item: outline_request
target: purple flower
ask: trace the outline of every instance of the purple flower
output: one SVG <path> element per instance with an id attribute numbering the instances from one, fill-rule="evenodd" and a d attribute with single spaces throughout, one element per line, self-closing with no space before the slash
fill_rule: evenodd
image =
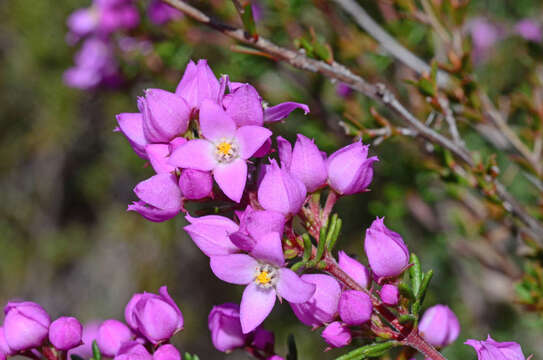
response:
<path id="1" fill-rule="evenodd" d="M 345 99 L 349 97 L 353 92 L 352 88 L 350 87 L 346 84 L 342 82 L 340 82 L 336 87 L 336 94 L 340 97 Z"/>
<path id="2" fill-rule="evenodd" d="M 122 345 L 115 356 L 113 360 L 150 360 L 154 358 L 147 350 L 144 345 L 136 341 L 129 341 L 122 344 Z"/>
<path id="3" fill-rule="evenodd" d="M 100 325 L 96 339 L 97 344 L 102 354 L 108 357 L 114 357 L 119 351 L 122 345 L 132 339 L 133 335 L 130 329 L 123 323 L 117 320 L 111 319 L 105 321 Z"/>
<path id="4" fill-rule="evenodd" d="M 360 285 L 365 288 L 367 288 L 371 282 L 370 273 L 366 267 L 356 260 L 350 257 L 343 251 L 339 251 L 339 260 L 338 264 L 341 269 Z"/>
<path id="5" fill-rule="evenodd" d="M 306 325 L 315 327 L 332 321 L 337 314 L 339 301 L 341 293 L 341 288 L 338 282 L 332 276 L 321 274 L 306 274 L 301 276 L 302 280 L 316 285 L 315 292 L 309 300 L 303 303 L 296 304 L 292 303 L 290 305 L 294 313 L 299 320 Z"/>
<path id="6" fill-rule="evenodd" d="M 196 64 L 191 60 L 188 64 L 182 77 L 176 89 L 175 93 L 183 97 L 191 108 L 194 110 L 199 108 L 203 101 L 207 99 L 214 102 L 218 102 L 220 89 L 219 82 L 208 65 L 206 60 L 202 59 Z"/>
<path id="7" fill-rule="evenodd" d="M 336 321 L 329 324 L 324 330 L 321 335 L 330 347 L 339 348 L 347 345 L 351 343 L 352 337 L 350 331 L 347 326 L 346 326 L 340 322 Z"/>
<path id="8" fill-rule="evenodd" d="M 201 105 L 199 118 L 201 131 L 205 139 L 192 140 L 177 149 L 170 157 L 170 163 L 181 168 L 190 168 L 203 171 L 212 171 L 215 180 L 225 195 L 234 201 L 239 202 L 243 194 L 247 177 L 247 166 L 246 162 L 262 145 L 270 137 L 271 133 L 268 129 L 258 126 L 244 126 L 237 129 L 235 122 L 224 111 L 220 106 L 209 100 L 204 100 Z"/>
<path id="9" fill-rule="evenodd" d="M 349 195 L 365 191 L 371 182 L 373 177 L 373 163 L 379 160 L 376 156 L 368 158 L 369 145 L 362 145 L 362 141 L 359 141 L 342 148 L 331 154 L 326 163 L 328 172 L 328 182 L 334 191 L 342 195 Z"/>
<path id="10" fill-rule="evenodd" d="M 271 160 L 269 166 L 267 166 L 265 174 L 260 183 L 258 190 L 258 200 L 264 209 L 282 213 L 286 215 L 291 214 L 295 214 L 299 212 L 305 200 L 307 192 L 304 184 L 285 169 L 279 167 L 275 160 Z"/>
<path id="11" fill-rule="evenodd" d="M 247 335 L 243 334 L 241 327 L 240 316 L 240 309 L 239 305 L 231 303 L 225 303 L 225 304 L 214 306 L 209 315 L 208 320 L 208 326 L 211 333 L 212 343 L 217 350 L 224 352 L 229 352 L 237 348 L 243 347 L 246 343 L 248 339 Z"/>
<path id="12" fill-rule="evenodd" d="M 140 200 L 135 202 L 128 206 L 128 211 L 135 211 L 150 221 L 159 222 L 165 221 L 170 219 L 177 215 L 183 207 L 181 191 L 179 188 L 175 175 L 167 173 L 164 173 L 155 175 L 148 179 L 139 183 L 134 189 L 134 191 Z"/>
<path id="13" fill-rule="evenodd" d="M 339 302 L 339 316 L 347 325 L 360 325 L 370 320 L 373 308 L 370 296 L 364 292 L 353 290 L 346 290 L 341 295 Z"/>
<path id="14" fill-rule="evenodd" d="M 514 28 L 515 32 L 526 40 L 536 42 L 540 42 L 542 39 L 542 31 L 540 23 L 531 19 L 523 19 L 516 24 Z"/>
<path id="15" fill-rule="evenodd" d="M 181 360 L 181 356 L 179 352 L 176 347 L 170 344 L 165 344 L 161 346 L 154 352 L 153 356 L 153 360 Z"/>
<path id="16" fill-rule="evenodd" d="M 183 14 L 178 10 L 166 4 L 160 0 L 152 0 L 147 9 L 147 12 L 150 19 L 154 24 L 161 25 L 166 23 L 170 21 L 179 19 L 183 17 Z"/>
<path id="17" fill-rule="evenodd" d="M 267 330 L 260 326 L 255 329 L 252 344 L 252 346 L 268 353 L 273 353 L 275 342 L 275 338 L 274 333 Z"/>
<path id="18" fill-rule="evenodd" d="M 78 39 L 82 36 L 89 34 L 97 28 L 99 21 L 99 14 L 96 8 L 93 7 L 89 8 L 84 8 L 75 10 L 67 19 L 67 25 L 70 30 L 71 35 Z"/>
<path id="19" fill-rule="evenodd" d="M 289 168 L 292 175 L 293 175 L 303 182 L 306 187 L 308 192 L 314 192 L 326 183 L 327 175 L 327 170 L 325 160 L 320 151 L 313 141 L 303 135 L 299 134 L 297 136 L 297 140 L 293 149 Z"/>
<path id="20" fill-rule="evenodd" d="M 4 328 L 0 325 L 0 358 L 4 358 L 5 359 L 6 357 L 14 354 L 14 352 L 9 346 L 7 343 L 5 336 Z"/>
<path id="21" fill-rule="evenodd" d="M 234 121 L 238 127 L 251 125 L 258 126 L 262 126 L 264 123 L 264 111 L 262 105 L 262 99 L 254 87 L 248 84 L 242 84 L 234 91 L 223 99 L 223 104 L 226 108 L 226 112 Z"/>
<path id="22" fill-rule="evenodd" d="M 519 344 L 515 342 L 498 342 L 494 340 L 488 334 L 487 340 L 480 341 L 472 339 L 467 340 L 465 344 L 473 347 L 477 351 L 478 360 L 525 360 L 525 357 Z"/>
<path id="23" fill-rule="evenodd" d="M 267 107 L 264 111 L 264 122 L 276 122 L 288 117 L 291 112 L 299 108 L 303 110 L 304 114 L 308 114 L 310 111 L 308 106 L 304 104 L 293 102 L 286 102 L 279 104 L 272 107 Z"/>
<path id="24" fill-rule="evenodd" d="M 8 302 L 4 309 L 5 317 L 3 326 L 5 339 L 8 346 L 13 352 L 27 350 L 41 345 L 47 336 L 50 323 L 50 318 L 46 311 L 38 304 L 33 302 Z"/>
<path id="25" fill-rule="evenodd" d="M 226 255 L 238 252 L 240 251 L 231 241 L 229 236 L 239 230 L 239 226 L 228 218 L 216 215 L 202 216 L 204 217 L 195 218 L 188 216 L 186 218 L 191 224 L 184 227 L 184 229 L 189 235 L 201 251 L 208 256 Z"/>
<path id="26" fill-rule="evenodd" d="M 270 232 L 276 232 L 282 234 L 284 225 L 286 220 L 283 214 L 274 211 L 262 210 L 256 210 L 249 206 L 248 205 L 244 212 L 240 216 L 240 222 L 239 231 L 231 234 L 230 239 L 239 249 L 250 252 L 256 243 L 256 239 L 260 238 L 264 235 Z"/>
<path id="27" fill-rule="evenodd" d="M 68 357 L 69 359 L 71 354 L 77 355 L 83 358 L 83 359 L 87 359 L 91 358 L 93 354 L 92 349 L 92 344 L 96 339 L 98 335 L 98 331 L 100 323 L 96 321 L 83 325 L 82 340 L 83 344 L 75 348 L 71 349 L 68 353 Z"/>
<path id="28" fill-rule="evenodd" d="M 107 35 L 119 30 L 128 30 L 136 27 L 140 21 L 138 9 L 134 5 L 129 2 L 123 2 L 125 3 L 120 3 L 116 6 L 105 6 L 101 8 L 99 26 L 98 31 L 102 36 Z"/>
<path id="29" fill-rule="evenodd" d="M 51 323 L 49 330 L 49 340 L 57 350 L 68 350 L 74 348 L 82 343 L 82 334 L 83 328 L 80 322 L 75 317 L 61 317 Z"/>
<path id="30" fill-rule="evenodd" d="M 146 293 L 134 295 L 125 308 L 125 319 L 132 329 L 142 335 L 153 344 L 157 344 L 168 340 L 177 332 L 183 330 L 183 317 L 180 310 L 168 293 L 166 286 L 162 286 L 159 290 L 159 294 Z"/>
<path id="31" fill-rule="evenodd" d="M 401 274 L 409 264 L 409 252 L 404 242 L 399 234 L 388 229 L 384 224 L 383 218 L 377 218 L 366 231 L 366 235 L 364 245 L 366 254 L 372 271 L 378 277 L 393 277 Z"/>
<path id="32" fill-rule="evenodd" d="M 394 306 L 398 304 L 399 298 L 399 293 L 398 288 L 394 285 L 389 284 L 385 284 L 381 289 L 379 294 L 383 303 L 390 306 Z"/>
<path id="33" fill-rule="evenodd" d="M 280 233 L 270 233 L 258 240 L 250 255 L 244 254 L 234 254 L 223 256 L 215 256 L 211 257 L 210 265 L 213 272 L 217 277 L 224 281 L 235 284 L 243 285 L 247 284 L 243 294 L 240 309 L 240 319 L 243 333 L 249 333 L 264 321 L 273 308 L 277 295 L 292 303 L 302 303 L 308 300 L 313 294 L 315 290 L 315 285 L 304 281 L 293 271 L 285 267 Z"/>
<path id="34" fill-rule="evenodd" d="M 456 316 L 448 306 L 442 305 L 436 305 L 427 309 L 420 321 L 419 330 L 423 337 L 432 345 L 438 347 L 444 347 L 450 344 L 456 340 L 460 331 L 460 325 Z"/>
<path id="35" fill-rule="evenodd" d="M 193 200 L 197 200 L 202 199 L 208 197 L 212 195 L 213 180 L 211 175 L 209 172 L 192 169 L 186 169 L 181 172 L 179 180 L 179 185 L 182 194 L 185 199 Z"/>

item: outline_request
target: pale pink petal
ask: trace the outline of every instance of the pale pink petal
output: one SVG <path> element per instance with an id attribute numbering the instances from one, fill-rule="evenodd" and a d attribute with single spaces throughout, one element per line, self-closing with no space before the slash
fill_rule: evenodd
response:
<path id="1" fill-rule="evenodd" d="M 274 122 L 279 121 L 289 116 L 290 113 L 296 109 L 301 108 L 306 115 L 310 111 L 308 106 L 304 104 L 293 102 L 285 102 L 265 109 L 264 114 L 264 122 Z"/>
<path id="2" fill-rule="evenodd" d="M 266 141 L 270 137 L 272 133 L 269 129 L 259 126 L 243 126 L 237 130 L 235 136 L 238 142 L 240 149 L 240 157 L 244 159 L 250 158 Z"/>
<path id="3" fill-rule="evenodd" d="M 243 285 L 252 282 L 259 263 L 251 256 L 244 254 L 230 254 L 232 255 L 216 256 L 212 256 L 210 259 L 210 266 L 213 273 L 220 279 L 229 283 Z"/>
<path id="4" fill-rule="evenodd" d="M 251 282 L 244 291 L 240 306 L 240 319 L 243 333 L 248 333 L 252 331 L 261 324 L 270 313 L 274 306 L 276 298 L 276 291 L 271 287 L 267 289 L 259 287 L 256 283 Z"/>
<path id="5" fill-rule="evenodd" d="M 228 164 L 220 164 L 214 169 L 213 174 L 215 180 L 221 189 L 227 197 L 236 202 L 240 201 L 244 191 L 247 178 L 247 165 L 245 160 L 239 158 Z"/>
<path id="6" fill-rule="evenodd" d="M 182 206 L 181 192 L 178 186 L 176 177 L 172 174 L 164 173 L 155 175 L 148 179 L 139 183 L 134 189 L 134 191 L 141 200 L 154 207 L 166 210 L 180 210 Z"/>
<path id="7" fill-rule="evenodd" d="M 281 235 L 276 232 L 271 232 L 258 239 L 256 244 L 252 250 L 251 253 L 255 258 L 267 261 L 275 265 L 280 266 L 284 265 L 284 257 L 281 239 Z"/>
<path id="8" fill-rule="evenodd" d="M 199 115 L 200 127 L 201 131 L 205 138 L 213 141 L 217 141 L 223 138 L 230 139 L 234 136 L 236 129 L 236 124 L 217 103 L 207 99 L 202 102 Z"/>
<path id="9" fill-rule="evenodd" d="M 277 136 L 277 147 L 278 149 L 281 166 L 284 169 L 289 170 L 292 159 L 292 147 L 291 143 L 287 141 L 287 140 L 280 136 Z"/>
<path id="10" fill-rule="evenodd" d="M 151 165 L 157 174 L 164 173 L 169 173 L 175 170 L 175 167 L 168 163 L 170 152 L 170 144 L 148 144 L 145 148 L 147 154 Z"/>
<path id="11" fill-rule="evenodd" d="M 290 302 L 295 303 L 302 303 L 308 301 L 314 293 L 316 288 L 315 285 L 304 281 L 293 271 L 287 268 L 281 268 L 279 271 L 279 278 L 276 287 L 278 295 Z"/>
<path id="12" fill-rule="evenodd" d="M 216 160 L 213 155 L 214 147 L 211 143 L 205 140 L 197 139 L 195 140 L 191 140 L 182 145 L 173 152 L 170 157 L 169 163 L 174 166 L 182 168 L 190 168 L 203 171 L 209 171 L 215 168 L 217 164 Z"/>
<path id="13" fill-rule="evenodd" d="M 119 125 L 118 129 L 123 133 L 138 156 L 142 158 L 147 159 L 147 155 L 145 151 L 145 147 L 148 143 L 144 136 L 143 127 L 143 118 L 141 113 L 121 113 L 116 116 L 117 121 Z"/>

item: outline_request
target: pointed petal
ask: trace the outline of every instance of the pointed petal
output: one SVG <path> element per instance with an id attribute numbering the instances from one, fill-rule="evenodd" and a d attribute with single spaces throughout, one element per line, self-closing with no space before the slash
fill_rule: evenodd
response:
<path id="1" fill-rule="evenodd" d="M 119 125 L 119 129 L 128 140 L 133 149 L 139 157 L 147 159 L 147 155 L 145 151 L 145 146 L 147 145 L 147 141 L 145 138 L 143 130 L 143 118 L 141 113 L 121 113 L 116 116 L 117 121 Z"/>
<path id="2" fill-rule="evenodd" d="M 224 165 L 221 164 L 216 167 L 213 172 L 214 178 L 217 183 L 226 196 L 232 200 L 239 203 L 243 194 L 245 188 L 247 177 L 247 165 L 245 160 L 238 158 L 231 163 Z"/>
<path id="3" fill-rule="evenodd" d="M 251 256 L 244 254 L 230 254 L 232 255 L 216 256 L 212 256 L 210 259 L 210 266 L 213 273 L 220 279 L 229 283 L 243 285 L 252 282 L 258 265 L 258 262 Z"/>
<path id="4" fill-rule="evenodd" d="M 175 167 L 168 163 L 170 152 L 170 144 L 149 144 L 144 148 L 147 154 L 151 165 L 157 174 L 164 173 L 169 173 L 175 170 Z"/>
<path id="5" fill-rule="evenodd" d="M 184 168 L 190 168 L 203 171 L 209 171 L 215 168 L 217 163 L 213 155 L 214 147 L 211 143 L 205 140 L 197 139 L 195 140 L 191 140 L 186 143 L 175 150 L 170 157 L 169 163 L 177 167 Z"/>
<path id="6" fill-rule="evenodd" d="M 305 115 L 310 112 L 308 105 L 303 104 L 294 102 L 285 102 L 275 106 L 267 108 L 264 112 L 264 122 L 274 122 L 279 121 L 289 116 L 292 111 L 299 108 L 303 110 Z"/>
<path id="7" fill-rule="evenodd" d="M 240 149 L 240 154 L 241 158 L 246 159 L 250 158 L 266 141 L 270 137 L 272 133 L 269 129 L 259 126 L 243 126 L 237 130 L 235 135 L 239 145 Z"/>
<path id="8" fill-rule="evenodd" d="M 287 170 L 291 169 L 290 168 L 291 163 L 292 159 L 292 145 L 287 140 L 280 136 L 277 136 L 277 146 L 281 163 L 281 167 Z"/>
<path id="9" fill-rule="evenodd" d="M 205 138 L 212 141 L 217 141 L 223 138 L 231 139 L 234 136 L 236 128 L 236 124 L 226 112 L 216 103 L 209 100 L 204 100 L 201 105 L 199 118 L 201 131 Z"/>
<path id="10" fill-rule="evenodd" d="M 231 233 L 235 232 L 239 230 L 239 226 L 231 220 L 229 218 L 217 215 L 209 215 L 198 217 L 192 217 L 188 214 L 185 218 L 189 223 L 194 224 L 203 224 L 216 226 L 220 227 L 224 227 L 227 231 Z"/>
<path id="11" fill-rule="evenodd" d="M 210 256 L 226 255 L 239 252 L 239 249 L 230 241 L 228 229 L 221 226 L 217 226 L 200 223 L 184 226 L 184 229 L 198 247 L 205 255 Z"/>
<path id="12" fill-rule="evenodd" d="M 160 209 L 171 210 L 180 210 L 182 206 L 181 192 L 178 186 L 176 177 L 172 174 L 165 173 L 155 175 L 148 179 L 139 183 L 134 189 L 134 191 L 139 198 L 146 203 Z"/>
<path id="13" fill-rule="evenodd" d="M 174 217 L 178 214 L 180 210 L 173 210 L 167 209 L 165 210 L 154 207 L 148 205 L 142 201 L 136 201 L 129 205 L 128 206 L 127 211 L 133 211 L 137 212 L 146 219 L 155 222 L 162 222 L 170 219 Z"/>
<path id="14" fill-rule="evenodd" d="M 240 319 L 243 333 L 249 333 L 259 326 L 271 312 L 274 306 L 276 298 L 276 293 L 273 288 L 264 289 L 258 286 L 253 282 L 251 282 L 244 291 L 240 306 Z"/>
<path id="15" fill-rule="evenodd" d="M 264 122 L 263 119 L 263 109 L 261 99 L 255 88 L 248 84 L 242 84 L 232 95 L 231 99 L 229 99 L 229 104 L 226 111 L 235 122 L 238 127 L 251 125 L 262 126 Z"/>
<path id="16" fill-rule="evenodd" d="M 276 232 L 272 232 L 263 236 L 258 240 L 251 253 L 255 258 L 263 260 L 270 262 L 275 265 L 280 266 L 284 265 L 284 257 L 281 239 L 281 235 Z"/>
<path id="17" fill-rule="evenodd" d="M 292 303 L 302 303 L 308 301 L 315 292 L 316 287 L 315 285 L 304 281 L 293 271 L 287 268 L 281 268 L 278 282 L 276 288 L 278 295 L 283 298 Z"/>

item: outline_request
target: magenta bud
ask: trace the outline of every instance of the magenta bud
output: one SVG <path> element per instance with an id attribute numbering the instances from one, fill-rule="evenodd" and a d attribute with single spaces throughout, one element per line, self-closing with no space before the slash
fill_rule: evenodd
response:
<path id="1" fill-rule="evenodd" d="M 456 340 L 460 332 L 460 325 L 456 316 L 448 306 L 442 305 L 435 305 L 435 306 L 428 308 L 422 317 L 419 324 L 419 330 L 423 337 L 432 345 L 438 347 L 444 347 L 450 344 Z"/>
<path id="2" fill-rule="evenodd" d="M 8 345 L 5 337 L 4 328 L 0 326 L 0 358 L 6 359 L 5 358 L 10 355 L 13 355 L 13 351 L 10 349 Z"/>
<path id="3" fill-rule="evenodd" d="M 153 356 L 153 360 L 181 360 L 181 356 L 179 352 L 176 347 L 170 344 L 165 344 L 161 346 L 154 352 Z"/>
<path id="4" fill-rule="evenodd" d="M 299 134 L 292 152 L 292 157 L 290 165 L 290 172 L 301 181 L 306 187 L 308 192 L 313 192 L 325 184 L 327 177 L 327 171 L 325 161 L 320 151 L 313 141 L 303 135 Z"/>
<path id="5" fill-rule="evenodd" d="M 524 360 L 526 359 L 519 344 L 515 342 L 498 342 L 494 340 L 488 334 L 487 340 L 480 341 L 472 339 L 467 340 L 464 344 L 471 346 L 476 350 L 477 354 L 478 360 Z"/>
<path id="6" fill-rule="evenodd" d="M 182 194 L 184 198 L 191 200 L 197 200 L 205 198 L 211 195 L 212 192 L 213 182 L 210 172 L 203 171 L 192 169 L 184 169 L 181 173 L 179 181 L 179 185 Z"/>
<path id="7" fill-rule="evenodd" d="M 370 320 L 373 307 L 369 295 L 364 292 L 353 290 L 346 290 L 341 295 L 339 302 L 339 316 L 347 325 L 359 325 Z"/>
<path id="8" fill-rule="evenodd" d="M 49 330 L 49 340 L 57 350 L 68 350 L 74 348 L 82 344 L 82 336 L 83 328 L 80 322 L 75 317 L 61 317 L 51 323 Z"/>
<path id="9" fill-rule="evenodd" d="M 211 333 L 212 343 L 217 350 L 224 352 L 229 352 L 237 348 L 243 347 L 248 340 L 247 335 L 244 335 L 242 331 L 240 319 L 239 305 L 231 303 L 225 303 L 225 304 L 214 306 L 209 315 L 208 320 L 208 326 Z"/>
<path id="10" fill-rule="evenodd" d="M 148 142 L 153 143 L 167 143 L 171 140 L 187 131 L 190 118 L 190 110 L 187 104 L 183 98 L 173 93 L 159 89 L 147 89 L 145 92 L 145 97 L 138 99 L 138 107 L 143 116 L 143 129 L 144 135 Z"/>
<path id="11" fill-rule="evenodd" d="M 47 337 L 50 322 L 50 318 L 46 311 L 38 304 L 33 302 L 9 302 L 4 309 L 5 314 L 4 325 L 3 324 L 5 339 L 7 344 L 12 351 L 16 352 L 29 349 L 40 346 Z"/>
<path id="12" fill-rule="evenodd" d="M 135 341 L 129 341 L 122 344 L 119 350 L 113 360 L 150 360 L 154 358 L 147 350 L 144 345 L 139 342 Z"/>
<path id="13" fill-rule="evenodd" d="M 208 99 L 217 103 L 219 97 L 220 87 L 219 82 L 208 65 L 206 60 L 202 59 L 196 64 L 191 60 L 187 66 L 181 80 L 176 89 L 176 94 L 184 98 L 191 109 L 198 109 L 200 106 L 203 100 Z"/>
<path id="14" fill-rule="evenodd" d="M 274 347 L 275 343 L 275 338 L 274 333 L 267 330 L 261 327 L 259 327 L 254 330 L 254 335 L 252 345 L 256 348 L 264 351 L 269 353 L 273 352 Z"/>
<path id="15" fill-rule="evenodd" d="M 380 296 L 383 303 L 390 306 L 394 306 L 398 304 L 399 298 L 399 293 L 398 288 L 394 285 L 388 284 L 384 284 L 386 285 L 383 285 L 380 291 Z"/>
<path id="16" fill-rule="evenodd" d="M 367 288 L 371 282 L 371 279 L 369 271 L 365 266 L 353 258 L 349 257 L 344 251 L 339 251 L 338 262 L 339 267 L 361 286 Z"/>
<path id="17" fill-rule="evenodd" d="M 388 229 L 384 224 L 383 218 L 377 218 L 366 231 L 366 235 L 364 245 L 366 254 L 372 271 L 378 277 L 391 277 L 400 275 L 405 270 L 409 263 L 409 252 L 402 238 L 399 234 Z"/>
<path id="18" fill-rule="evenodd" d="M 252 125 L 259 126 L 263 126 L 264 123 L 262 101 L 260 96 L 254 87 L 248 84 L 243 84 L 236 89 L 229 97 L 228 104 L 226 107 L 226 113 L 230 115 L 238 127 Z"/>
<path id="19" fill-rule="evenodd" d="M 331 347 L 338 348 L 348 345 L 351 342 L 352 338 L 350 331 L 347 326 L 346 326 L 340 322 L 336 321 L 329 324 L 323 331 L 321 335 L 324 339 Z"/>
<path id="20" fill-rule="evenodd" d="M 110 319 L 103 322 L 99 327 L 96 341 L 101 353 L 108 357 L 115 357 L 123 344 L 131 340 L 133 336 L 132 331 L 123 323 L 114 319 Z"/>
<path id="21" fill-rule="evenodd" d="M 280 168 L 275 160 L 271 160 L 271 164 L 267 167 L 266 172 L 260 183 L 258 190 L 258 199 L 261 205 L 267 210 L 275 211 L 284 214 L 295 214 L 299 212 L 305 200 L 306 194 L 306 189 L 304 184 L 298 179 L 284 169 Z"/>
<path id="22" fill-rule="evenodd" d="M 332 276 L 321 274 L 306 274 L 301 276 L 302 280 L 316 285 L 316 289 L 314 294 L 307 302 L 298 304 L 294 303 L 289 303 L 294 313 L 299 320 L 306 325 L 311 326 L 319 326 L 325 323 L 331 322 L 337 314 L 339 301 L 341 293 L 341 288 L 338 282 Z"/>
<path id="23" fill-rule="evenodd" d="M 371 182 L 373 177 L 373 163 L 379 160 L 376 156 L 368 158 L 369 145 L 362 145 L 361 140 L 352 144 L 342 148 L 331 154 L 326 163 L 328 174 L 328 182 L 332 189 L 342 195 L 349 195 L 365 191 Z"/>

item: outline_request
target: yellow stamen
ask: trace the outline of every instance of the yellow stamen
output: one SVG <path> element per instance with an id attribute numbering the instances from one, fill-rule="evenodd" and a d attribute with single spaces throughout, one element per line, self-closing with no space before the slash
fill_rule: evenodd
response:
<path id="1" fill-rule="evenodd" d="M 261 271 L 256 277 L 257 284 L 258 283 L 264 285 L 268 284 L 272 279 L 267 271 Z"/>
<path id="2" fill-rule="evenodd" d="M 223 155 L 225 155 L 225 156 L 229 154 L 232 148 L 232 144 L 227 142 L 222 142 L 217 145 L 217 151 Z"/>

